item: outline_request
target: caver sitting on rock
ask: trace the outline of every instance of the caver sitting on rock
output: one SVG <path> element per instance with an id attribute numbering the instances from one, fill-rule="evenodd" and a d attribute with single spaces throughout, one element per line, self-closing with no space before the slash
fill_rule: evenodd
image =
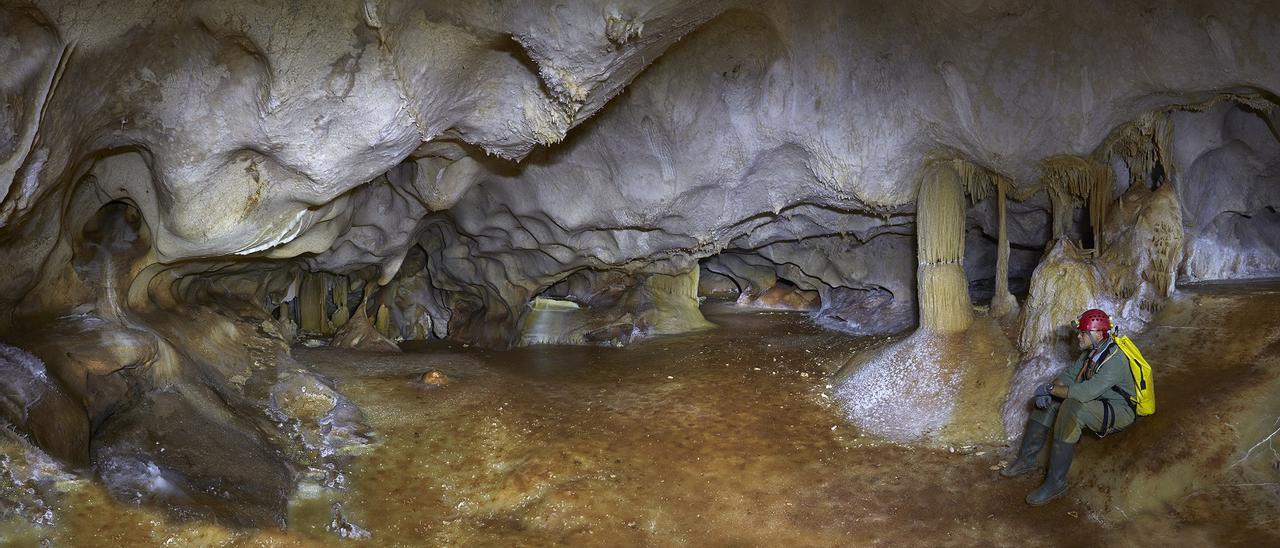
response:
<path id="1" fill-rule="evenodd" d="M 1136 414 L 1129 397 L 1136 392 L 1127 357 L 1110 337 L 1111 321 L 1102 310 L 1092 309 L 1083 313 L 1076 322 L 1078 344 L 1082 352 L 1078 359 L 1051 383 L 1037 387 L 1035 399 L 1036 409 L 1031 413 L 1017 459 L 1000 472 L 1004 477 L 1015 477 L 1037 469 L 1038 455 L 1046 444 L 1051 428 L 1054 440 L 1050 452 L 1048 472 L 1042 485 L 1026 497 L 1027 503 L 1034 506 L 1042 505 L 1063 495 L 1067 490 L 1067 475 L 1076 445 L 1085 427 L 1101 436 L 1124 429 L 1134 422 Z"/>

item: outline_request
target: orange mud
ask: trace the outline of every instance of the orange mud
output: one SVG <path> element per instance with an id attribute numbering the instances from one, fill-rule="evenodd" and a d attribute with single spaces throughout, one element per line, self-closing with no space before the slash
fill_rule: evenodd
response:
<path id="1" fill-rule="evenodd" d="M 353 464 L 347 492 L 295 497 L 288 531 L 230 531 L 217 526 L 166 521 L 159 512 L 110 503 L 95 485 L 80 486 L 64 501 L 56 528 L 18 534 L 9 539 L 53 538 L 57 545 L 160 545 L 300 546 L 353 544 L 325 531 L 331 500 L 343 500 L 345 517 L 372 533 L 365 546 L 520 546 L 560 544 L 610 546 L 1099 545 L 1189 540 L 1196 544 L 1276 543 L 1276 532 L 1238 516 L 1249 509 L 1220 506 L 1192 511 L 1157 510 L 1121 523 L 1096 517 L 1073 495 L 1042 508 L 1026 507 L 1022 497 L 1036 486 L 1039 478 L 1001 479 L 992 468 L 1002 460 L 1003 448 L 912 449 L 885 444 L 858 434 L 827 395 L 830 378 L 854 352 L 888 342 L 886 338 L 858 338 L 818 328 L 802 313 L 747 311 L 717 303 L 703 310 L 720 329 L 641 341 L 625 349 L 541 346 L 501 352 L 478 350 L 451 343 L 405 344 L 405 354 L 373 354 L 342 350 L 294 348 L 296 358 L 328 376 L 364 410 L 380 441 Z M 1200 378 L 1187 371 L 1156 378 L 1165 412 L 1191 397 L 1179 385 Z M 1126 448 L 1125 433 L 1115 439 L 1082 441 L 1080 462 L 1096 461 L 1107 450 Z M 447 386 L 428 387 L 418 380 L 434 369 L 451 379 Z M 1089 483 L 1087 465 L 1072 468 L 1072 484 Z M 1139 426 L 1153 431 L 1167 427 L 1158 419 Z"/>

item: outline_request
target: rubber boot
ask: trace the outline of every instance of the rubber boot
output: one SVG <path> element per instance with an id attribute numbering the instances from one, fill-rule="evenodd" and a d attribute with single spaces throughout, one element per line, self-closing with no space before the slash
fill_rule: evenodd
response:
<path id="1" fill-rule="evenodd" d="M 1067 477 L 1074 453 L 1075 444 L 1055 439 L 1050 452 L 1049 468 L 1043 484 L 1026 497 L 1026 502 L 1032 506 L 1041 506 L 1065 494 L 1068 488 Z"/>
<path id="2" fill-rule="evenodd" d="M 1009 478 L 1020 476 L 1032 471 L 1038 467 L 1038 458 L 1046 443 L 1049 432 L 1049 428 L 1035 421 L 1029 421 L 1021 442 L 1019 453 L 1015 461 L 1004 468 L 1000 472 L 1001 476 Z"/>

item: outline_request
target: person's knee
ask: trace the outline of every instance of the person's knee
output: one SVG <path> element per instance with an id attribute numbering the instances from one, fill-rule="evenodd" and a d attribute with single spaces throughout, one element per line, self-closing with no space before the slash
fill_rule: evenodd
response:
<path id="1" fill-rule="evenodd" d="M 1058 412 L 1060 416 L 1064 416 L 1074 418 L 1084 409 L 1084 403 L 1078 400 L 1070 398 L 1066 398 L 1062 403 Z"/>
<path id="2" fill-rule="evenodd" d="M 1062 401 L 1058 409 L 1057 415 L 1054 426 L 1054 431 L 1056 439 L 1072 442 L 1078 438 L 1078 434 L 1082 427 L 1081 414 L 1084 408 L 1083 403 L 1078 400 L 1068 398 Z"/>
<path id="3" fill-rule="evenodd" d="M 1033 409 L 1029 415 L 1029 420 L 1047 427 L 1051 427 L 1055 421 L 1058 408 L 1056 404 L 1044 409 Z"/>

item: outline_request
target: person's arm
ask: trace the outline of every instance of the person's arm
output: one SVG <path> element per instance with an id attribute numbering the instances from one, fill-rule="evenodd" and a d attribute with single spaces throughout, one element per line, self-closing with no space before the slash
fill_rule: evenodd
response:
<path id="1" fill-rule="evenodd" d="M 1059 392 L 1059 388 L 1056 384 L 1052 394 L 1063 399 L 1070 398 L 1080 401 L 1090 401 L 1096 399 L 1106 391 L 1119 384 L 1123 379 L 1122 375 L 1131 375 L 1124 354 L 1117 348 L 1099 370 L 1096 376 L 1086 381 L 1068 386 L 1060 386 L 1061 394 Z"/>
<path id="2" fill-rule="evenodd" d="M 1067 387 L 1074 384 L 1077 377 L 1087 358 L 1088 353 L 1084 351 L 1075 361 L 1072 365 L 1066 368 L 1052 381 L 1051 386 L 1050 394 L 1060 399 L 1065 399 L 1068 390 Z"/>

